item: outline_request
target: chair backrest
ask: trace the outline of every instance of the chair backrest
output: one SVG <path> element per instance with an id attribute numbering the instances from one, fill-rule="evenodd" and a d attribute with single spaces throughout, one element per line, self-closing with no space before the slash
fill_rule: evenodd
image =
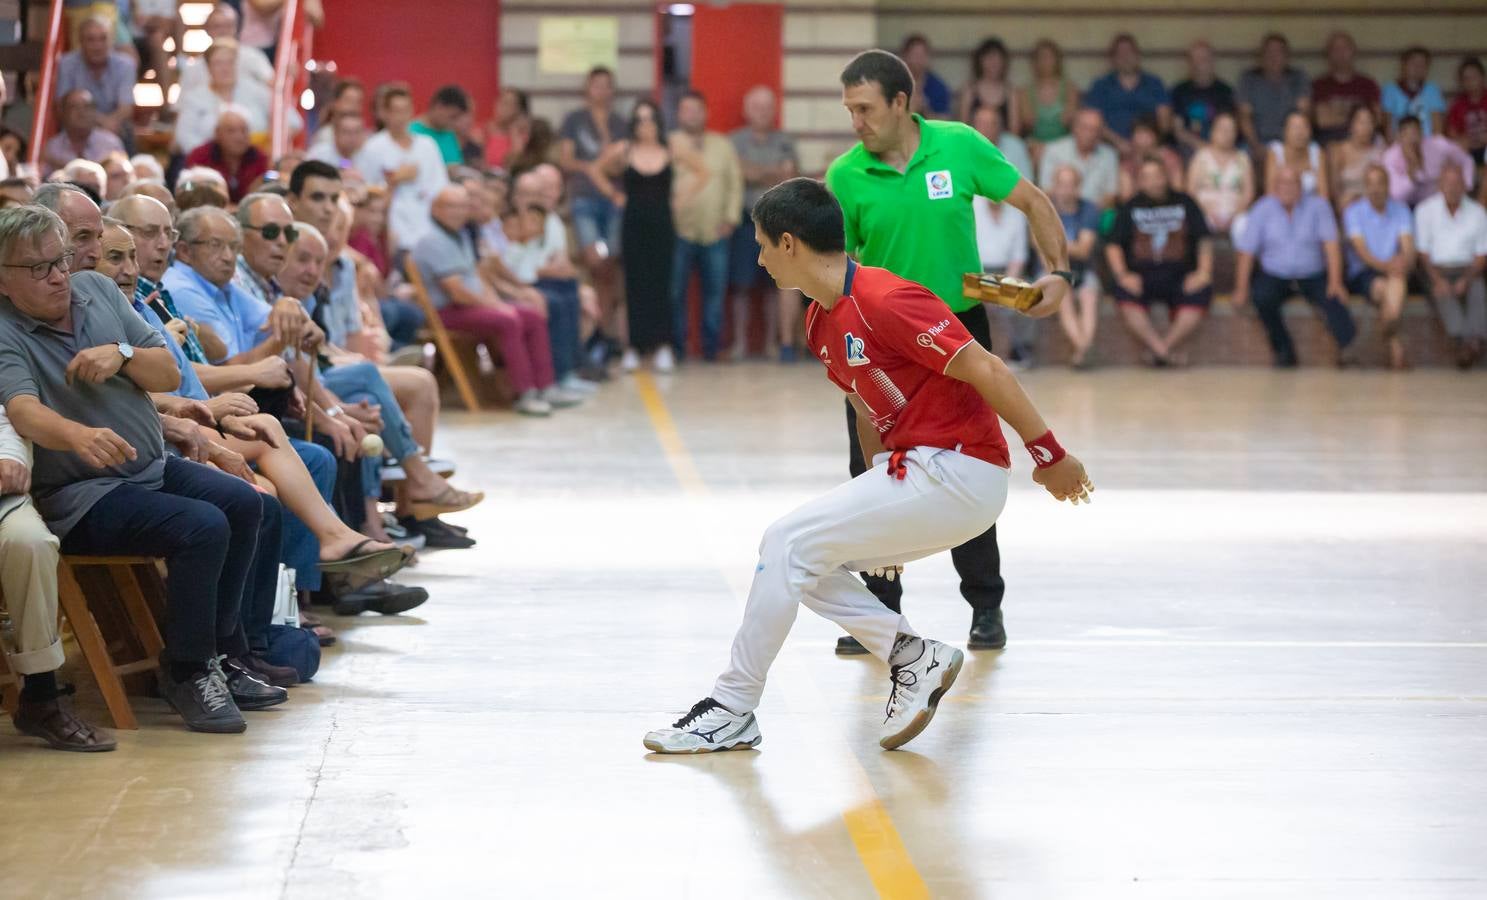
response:
<path id="1" fill-rule="evenodd" d="M 479 404 L 472 382 L 441 318 L 429 295 L 421 270 L 410 254 L 405 260 L 404 267 L 406 277 L 413 290 L 414 297 L 424 314 L 427 327 L 430 331 L 439 354 L 448 370 L 466 408 L 473 412 L 479 410 Z"/>

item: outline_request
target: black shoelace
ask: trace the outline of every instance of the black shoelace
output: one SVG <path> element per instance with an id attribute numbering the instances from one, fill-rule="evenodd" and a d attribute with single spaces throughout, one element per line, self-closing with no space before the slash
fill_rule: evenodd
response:
<path id="1" fill-rule="evenodd" d="M 673 728 L 684 729 L 699 718 L 722 706 L 710 697 L 705 698 L 694 705 L 686 715 L 673 724 Z"/>
<path id="2" fill-rule="evenodd" d="M 910 669 L 908 664 L 892 666 L 890 676 L 893 684 L 885 711 L 885 718 L 892 718 L 900 701 L 901 692 L 906 694 L 916 686 L 918 681 L 918 674 Z"/>

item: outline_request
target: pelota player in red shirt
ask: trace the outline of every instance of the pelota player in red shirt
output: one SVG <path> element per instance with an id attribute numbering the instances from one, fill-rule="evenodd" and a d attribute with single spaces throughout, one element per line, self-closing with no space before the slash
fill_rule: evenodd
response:
<path id="1" fill-rule="evenodd" d="M 874 467 L 780 519 L 766 531 L 742 623 L 734 641 L 729 664 L 710 693 L 671 727 L 648 732 L 645 747 L 664 754 L 752 748 L 763 740 L 754 714 L 769 668 L 783 644 L 800 604 L 837 623 L 890 666 L 891 687 L 879 744 L 887 750 L 901 746 L 923 731 L 963 665 L 962 651 L 916 634 L 903 616 L 882 604 L 853 573 L 891 568 L 955 547 L 990 528 L 1000 514 L 1007 496 L 1009 458 L 998 415 L 1022 436 L 1037 468 L 1032 477 L 1058 500 L 1088 501 L 1092 486 L 1081 463 L 1062 449 L 1020 385 L 1001 360 L 983 349 L 931 291 L 883 269 L 859 266 L 845 255 L 842 209 L 820 181 L 796 177 L 765 193 L 752 210 L 761 262 L 781 288 L 797 288 L 815 301 L 807 311 L 808 344 L 855 406 L 864 455 L 874 459 Z"/>

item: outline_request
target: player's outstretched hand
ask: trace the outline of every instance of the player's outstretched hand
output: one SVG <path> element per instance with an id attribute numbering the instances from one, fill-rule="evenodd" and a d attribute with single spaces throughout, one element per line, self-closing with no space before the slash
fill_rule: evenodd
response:
<path id="1" fill-rule="evenodd" d="M 1035 482 L 1042 485 L 1059 501 L 1070 500 L 1075 504 L 1092 502 L 1090 495 L 1095 489 L 1081 462 L 1072 455 L 1066 455 L 1063 459 L 1053 465 L 1035 470 L 1032 475 Z"/>

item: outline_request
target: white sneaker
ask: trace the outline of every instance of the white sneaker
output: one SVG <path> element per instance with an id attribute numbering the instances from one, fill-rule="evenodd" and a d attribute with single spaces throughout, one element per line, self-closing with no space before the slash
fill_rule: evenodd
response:
<path id="1" fill-rule="evenodd" d="M 670 346 L 664 345 L 656 352 L 654 359 L 655 370 L 659 373 L 671 373 L 675 371 L 676 367 L 675 357 Z"/>
<path id="2" fill-rule="evenodd" d="M 587 396 L 598 392 L 599 387 L 597 383 L 584 379 L 573 373 L 569 373 L 558 384 L 568 392 Z"/>
<path id="3" fill-rule="evenodd" d="M 900 635 L 890 656 L 891 686 L 880 742 L 884 749 L 895 749 L 907 743 L 923 731 L 934 716 L 940 698 L 953 684 L 963 664 L 964 654 L 954 647 L 929 639 Z"/>
<path id="4" fill-rule="evenodd" d="M 627 348 L 622 356 L 621 365 L 622 370 L 627 374 L 636 372 L 640 365 L 640 361 L 638 353 L 632 348 Z"/>
<path id="5" fill-rule="evenodd" d="M 696 703 L 688 713 L 670 727 L 651 731 L 645 735 L 644 746 L 653 752 L 671 754 L 686 754 L 745 749 L 757 746 L 763 741 L 753 712 L 741 716 L 731 713 L 710 697 Z"/>
<path id="6" fill-rule="evenodd" d="M 520 396 L 515 405 L 515 411 L 523 415 L 543 417 L 552 414 L 552 406 L 536 389 L 526 392 Z"/>
<path id="7" fill-rule="evenodd" d="M 585 400 L 585 396 L 569 391 L 557 385 L 552 385 L 542 391 L 542 398 L 554 409 L 571 407 L 579 405 Z"/>

